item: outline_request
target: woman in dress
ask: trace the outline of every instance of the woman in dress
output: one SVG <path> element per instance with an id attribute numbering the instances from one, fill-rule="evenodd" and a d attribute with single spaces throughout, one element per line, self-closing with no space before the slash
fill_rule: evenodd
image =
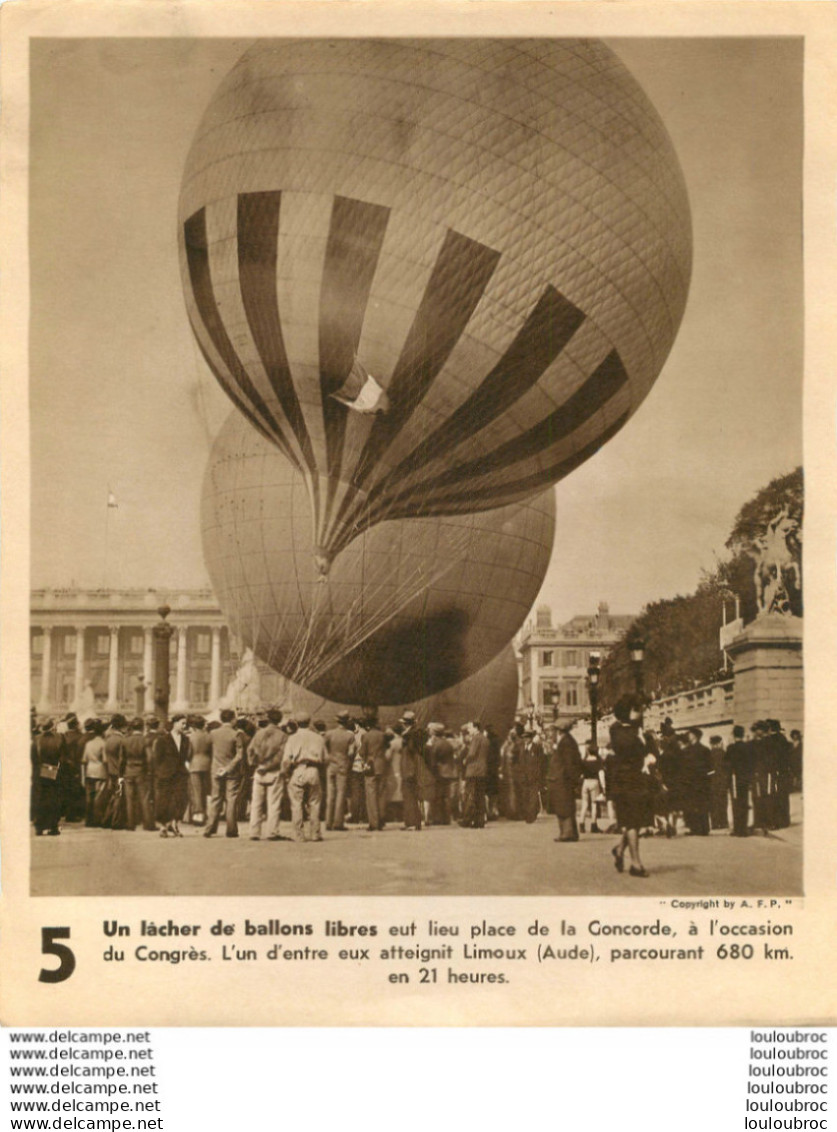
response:
<path id="1" fill-rule="evenodd" d="M 615 721 L 610 730 L 611 747 L 613 754 L 608 766 L 608 790 L 615 804 L 617 822 L 622 831 L 619 844 L 612 849 L 616 870 L 624 872 L 624 855 L 627 847 L 631 862 L 629 872 L 632 877 L 649 877 L 642 863 L 639 850 L 639 830 L 653 823 L 653 809 L 647 769 L 654 761 L 653 755 L 649 754 L 639 734 L 641 715 L 639 702 L 635 696 L 625 695 L 614 706 Z"/>

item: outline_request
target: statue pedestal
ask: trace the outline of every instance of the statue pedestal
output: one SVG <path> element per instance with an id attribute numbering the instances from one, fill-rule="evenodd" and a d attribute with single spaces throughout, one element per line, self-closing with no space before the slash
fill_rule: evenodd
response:
<path id="1" fill-rule="evenodd" d="M 748 625 L 726 648 L 733 661 L 735 675 L 733 709 L 734 721 L 748 728 L 756 720 L 770 718 L 779 720 L 787 733 L 794 728 L 803 730 L 804 713 L 803 657 L 802 653 L 803 619 L 789 615 L 771 613 L 759 617 Z"/>

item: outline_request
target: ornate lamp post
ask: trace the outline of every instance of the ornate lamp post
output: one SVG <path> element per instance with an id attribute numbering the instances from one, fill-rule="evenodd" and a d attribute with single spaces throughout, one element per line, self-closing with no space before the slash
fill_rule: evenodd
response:
<path id="1" fill-rule="evenodd" d="M 634 673 L 635 689 L 640 707 L 640 713 L 642 713 L 644 700 L 644 674 L 643 670 L 645 646 L 645 641 L 638 631 L 633 630 L 627 641 L 627 645 Z"/>
<path id="2" fill-rule="evenodd" d="M 548 702 L 551 707 L 551 712 L 552 722 L 556 722 L 559 714 L 560 692 L 560 687 L 556 682 L 551 682 L 544 685 L 545 697 L 545 706 L 548 698 Z"/>
<path id="3" fill-rule="evenodd" d="M 589 697 L 591 712 L 591 742 L 597 747 L 598 701 L 598 688 L 600 672 L 601 653 L 592 651 L 589 655 L 587 672 Z"/>
<path id="4" fill-rule="evenodd" d="M 171 611 L 169 606 L 163 604 L 157 611 L 161 620 L 154 626 L 153 630 L 155 653 L 155 665 L 154 669 L 156 686 L 154 696 L 155 712 L 162 726 L 166 726 L 168 722 L 168 712 L 170 693 L 170 641 L 175 629 L 165 620 Z"/>

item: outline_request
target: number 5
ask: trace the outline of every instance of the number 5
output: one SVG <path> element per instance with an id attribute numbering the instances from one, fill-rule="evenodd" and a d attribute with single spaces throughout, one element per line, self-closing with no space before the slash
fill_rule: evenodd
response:
<path id="1" fill-rule="evenodd" d="M 52 969 L 42 968 L 39 975 L 39 981 L 46 983 L 57 983 L 67 980 L 73 973 L 76 966 L 76 960 L 73 952 L 68 946 L 55 942 L 57 939 L 70 939 L 70 927 L 45 927 L 41 929 L 42 935 L 42 954 L 56 956 L 59 960 L 59 968 Z"/>

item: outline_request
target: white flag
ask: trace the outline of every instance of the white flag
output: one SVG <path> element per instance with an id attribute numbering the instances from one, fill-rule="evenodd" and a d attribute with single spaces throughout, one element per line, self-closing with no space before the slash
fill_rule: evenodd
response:
<path id="1" fill-rule="evenodd" d="M 385 413 L 389 408 L 389 400 L 385 391 L 378 383 L 364 368 L 356 357 L 351 370 L 343 386 L 331 396 L 353 410 L 363 414 Z"/>

